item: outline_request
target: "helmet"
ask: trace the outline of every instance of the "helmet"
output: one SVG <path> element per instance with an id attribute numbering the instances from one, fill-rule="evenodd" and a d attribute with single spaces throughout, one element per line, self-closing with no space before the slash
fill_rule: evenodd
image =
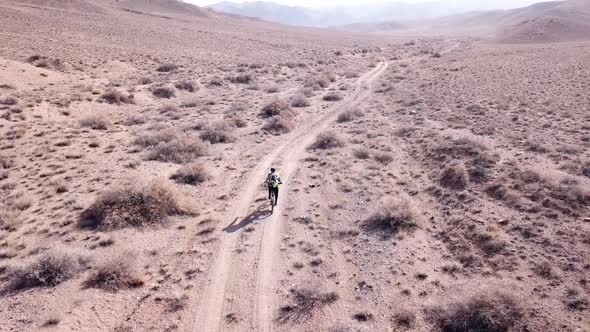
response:
<path id="1" fill-rule="evenodd" d="M 271 168 L 271 172 L 273 173 L 277 170 L 275 168 Z"/>

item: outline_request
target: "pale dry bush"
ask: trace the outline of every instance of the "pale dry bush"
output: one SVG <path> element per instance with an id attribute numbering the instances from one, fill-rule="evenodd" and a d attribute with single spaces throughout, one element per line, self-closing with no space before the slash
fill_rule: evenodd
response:
<path id="1" fill-rule="evenodd" d="M 134 102 L 134 95 L 122 91 L 114 88 L 109 90 L 101 96 L 101 100 L 102 100 L 110 104 L 133 104 Z"/>
<path id="2" fill-rule="evenodd" d="M 209 175 L 207 170 L 202 164 L 193 163 L 188 165 L 184 166 L 176 171 L 171 177 L 171 178 L 177 182 L 185 184 L 196 185 L 204 182 L 209 179 Z"/>
<path id="3" fill-rule="evenodd" d="M 307 148 L 313 150 L 319 149 L 323 150 L 337 148 L 344 146 L 344 141 L 333 131 L 329 130 L 321 133 L 317 136 L 314 143 Z"/>
<path id="4" fill-rule="evenodd" d="M 71 251 L 63 248 L 54 248 L 27 262 L 8 268 L 7 274 L 8 284 L 7 289 L 10 291 L 18 291 L 38 287 L 54 287 L 69 279 L 74 277 L 82 269 L 81 259 Z"/>
<path id="5" fill-rule="evenodd" d="M 284 305 L 280 307 L 279 314 L 277 321 L 282 324 L 290 322 L 294 322 L 295 323 L 307 320 L 320 311 L 326 306 L 334 303 L 339 299 L 339 295 L 334 292 L 324 292 L 316 288 L 311 288 L 303 287 L 301 288 L 294 288 L 290 290 L 292 301 L 293 299 L 293 304 L 289 305 Z"/>
<path id="6" fill-rule="evenodd" d="M 132 252 L 125 252 L 107 259 L 94 270 L 84 284 L 88 288 L 96 288 L 114 292 L 121 289 L 141 287 L 144 283 L 137 270 L 137 255 Z"/>
<path id="7" fill-rule="evenodd" d="M 290 103 L 292 107 L 309 107 L 310 105 L 310 103 L 306 96 L 302 94 L 297 94 L 291 99 L 291 103 Z"/>
<path id="8" fill-rule="evenodd" d="M 168 216 L 190 214 L 191 210 L 186 204 L 185 198 L 172 185 L 161 179 L 155 179 L 146 184 L 140 184 L 128 185 L 113 189 L 99 196 L 95 202 L 81 213 L 79 223 L 80 227 L 85 228 L 104 230 L 122 229 L 128 227 L 142 227 L 166 223 Z"/>
<path id="9" fill-rule="evenodd" d="M 417 227 L 417 213 L 414 204 L 407 198 L 397 198 L 381 206 L 381 208 L 363 222 L 362 228 L 369 233 L 377 233 L 387 237 L 394 236 L 403 231 L 410 231 Z"/>
<path id="10" fill-rule="evenodd" d="M 80 119 L 80 126 L 84 128 L 89 128 L 95 130 L 104 130 L 108 129 L 111 125 L 111 123 L 105 115 L 101 113 L 96 113 L 92 114 L 88 114 L 84 116 Z"/>
<path id="11" fill-rule="evenodd" d="M 292 119 L 289 117 L 277 116 L 273 116 L 275 117 L 270 118 L 268 122 L 263 126 L 263 130 L 271 133 L 277 135 L 284 134 L 289 132 L 293 129 L 294 125 Z"/>
<path id="12" fill-rule="evenodd" d="M 285 116 L 291 116 L 293 113 L 289 107 L 288 103 L 278 98 L 273 100 L 262 108 L 262 113 L 260 114 L 264 117 Z"/>
<path id="13" fill-rule="evenodd" d="M 225 143 L 229 143 L 235 141 L 234 129 L 230 122 L 226 121 L 218 121 L 213 123 L 206 125 L 200 135 L 200 138 L 204 141 L 208 141 L 212 144 Z"/>
<path id="14" fill-rule="evenodd" d="M 435 322 L 442 331 L 463 332 L 479 331 L 492 332 L 502 332 L 511 331 L 522 319 L 524 315 L 520 307 L 512 297 L 503 294 L 498 293 L 494 294 L 482 294 L 469 298 L 464 301 L 451 303 L 446 307 L 441 307 L 433 309 L 428 312 L 429 318 Z"/>

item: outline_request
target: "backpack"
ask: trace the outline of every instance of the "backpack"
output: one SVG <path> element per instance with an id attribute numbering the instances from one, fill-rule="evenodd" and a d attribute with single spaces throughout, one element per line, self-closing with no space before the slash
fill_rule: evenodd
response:
<path id="1" fill-rule="evenodd" d="M 269 177 L 269 181 L 268 183 L 269 187 L 278 187 L 279 182 L 279 178 L 277 174 L 271 174 Z"/>

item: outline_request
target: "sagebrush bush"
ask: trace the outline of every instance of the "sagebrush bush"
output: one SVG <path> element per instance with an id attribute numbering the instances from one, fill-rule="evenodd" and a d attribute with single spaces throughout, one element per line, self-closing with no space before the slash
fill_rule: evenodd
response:
<path id="1" fill-rule="evenodd" d="M 164 63 L 166 64 L 161 64 L 157 69 L 158 72 L 170 72 L 175 70 L 178 69 L 178 65 L 170 63 Z"/>
<path id="2" fill-rule="evenodd" d="M 194 138 L 187 135 L 180 135 L 167 142 L 161 142 L 156 145 L 149 148 L 147 156 L 147 160 L 155 160 L 165 162 L 180 163 L 178 164 L 186 163 L 206 154 L 207 147 L 203 141 L 197 138 Z"/>
<path id="3" fill-rule="evenodd" d="M 294 124 L 290 117 L 276 116 L 270 118 L 266 124 L 262 128 L 266 131 L 276 135 L 284 134 L 290 132 L 293 128 Z"/>
<path id="4" fill-rule="evenodd" d="M 329 93 L 323 96 L 323 100 L 326 101 L 334 102 L 335 101 L 339 101 L 343 99 L 342 95 L 337 92 L 329 92 Z"/>
<path id="5" fill-rule="evenodd" d="M 368 218 L 363 222 L 362 227 L 365 231 L 380 233 L 385 236 L 393 236 L 404 230 L 406 231 L 411 230 L 417 227 L 416 218 L 416 213 L 414 208 L 408 199 L 399 199 L 381 207 L 381 209 Z"/>
<path id="6" fill-rule="evenodd" d="M 504 332 L 511 331 L 523 317 L 522 310 L 510 296 L 499 294 L 491 295 L 480 295 L 470 298 L 463 302 L 458 302 L 450 304 L 447 308 L 441 308 L 433 310 L 430 314 L 432 319 L 436 322 L 443 332 Z"/>
<path id="7" fill-rule="evenodd" d="M 464 167 L 457 165 L 453 165 L 445 169 L 441 174 L 439 180 L 440 185 L 446 188 L 453 190 L 464 190 L 467 186 L 467 178 L 466 173 Z"/>
<path id="8" fill-rule="evenodd" d="M 323 150 L 336 148 L 344 146 L 344 142 L 335 132 L 331 131 L 327 131 L 319 134 L 316 138 L 315 142 L 307 148 L 312 150 L 321 149 Z"/>
<path id="9" fill-rule="evenodd" d="M 37 287 L 54 287 L 75 276 L 81 269 L 80 259 L 70 252 L 64 249 L 58 249 L 54 248 L 43 254 L 31 261 L 8 269 L 7 274 L 7 278 L 9 283 L 8 289 L 12 291 L 17 291 Z"/>
<path id="10" fill-rule="evenodd" d="M 129 227 L 141 227 L 165 223 L 168 216 L 187 214 L 191 212 L 183 205 L 182 198 L 174 187 L 163 180 L 157 179 L 143 185 L 129 185 L 108 191 L 98 197 L 96 201 L 81 213 L 79 223 L 82 228 L 105 230 L 119 229 Z"/>
<path id="11" fill-rule="evenodd" d="M 200 138 L 204 141 L 208 141 L 212 144 L 225 143 L 229 143 L 235 141 L 235 137 L 233 131 L 233 126 L 229 122 L 225 121 L 218 121 L 208 125 L 204 127 L 202 133 L 201 131 Z"/>
<path id="12" fill-rule="evenodd" d="M 293 300 L 294 304 L 281 306 L 277 320 L 280 323 L 295 322 L 302 322 L 312 317 L 317 311 L 321 311 L 326 306 L 335 303 L 339 298 L 338 294 L 334 292 L 321 292 L 320 290 L 313 288 L 295 288 L 290 290 L 291 296 Z"/>
<path id="13" fill-rule="evenodd" d="M 293 114 L 290 108 L 289 109 L 289 104 L 284 101 L 280 99 L 275 99 L 263 107 L 261 115 L 264 117 L 285 116 Z"/>
<path id="14" fill-rule="evenodd" d="M 171 178 L 177 182 L 185 184 L 196 185 L 204 182 L 209 179 L 209 174 L 205 167 L 200 164 L 193 163 L 188 165 L 184 166 L 176 171 L 171 177 Z"/>
<path id="15" fill-rule="evenodd" d="M 253 84 L 256 80 L 254 75 L 250 73 L 243 73 L 245 74 L 240 74 L 230 78 L 230 80 L 232 83 L 241 84 Z"/>
<path id="16" fill-rule="evenodd" d="M 116 291 L 121 289 L 141 287 L 144 283 L 137 271 L 136 262 L 137 258 L 135 254 L 127 252 L 108 259 L 96 268 L 90 275 L 83 285 L 88 288 L 97 288 L 109 291 Z"/>
<path id="17" fill-rule="evenodd" d="M 194 92 L 199 90 L 199 86 L 198 85 L 195 81 L 189 80 L 185 80 L 183 81 L 177 82 L 175 83 L 175 87 L 180 90 L 182 90 L 190 92 Z"/>
<path id="18" fill-rule="evenodd" d="M 176 96 L 176 92 L 174 87 L 169 85 L 156 85 L 158 86 L 153 86 L 151 89 L 152 94 L 157 97 L 160 98 L 169 99 Z"/>
<path id="19" fill-rule="evenodd" d="M 80 126 L 85 128 L 89 128 L 95 130 L 107 130 L 111 124 L 111 123 L 104 114 L 100 114 L 94 113 L 96 114 L 90 114 L 85 116 L 80 119 Z"/>
<path id="20" fill-rule="evenodd" d="M 121 91 L 117 89 L 110 89 L 101 96 L 101 100 L 102 100 L 110 104 L 133 104 L 134 102 L 134 95 Z"/>
<path id="21" fill-rule="evenodd" d="M 306 96 L 302 94 L 297 94 L 299 95 L 295 95 L 291 100 L 291 106 L 294 107 L 309 107 L 310 105 L 310 103 Z"/>

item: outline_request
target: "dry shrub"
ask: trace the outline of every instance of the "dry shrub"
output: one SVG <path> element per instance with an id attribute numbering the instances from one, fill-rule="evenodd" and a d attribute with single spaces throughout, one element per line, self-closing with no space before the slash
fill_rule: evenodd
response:
<path id="1" fill-rule="evenodd" d="M 170 178 L 176 181 L 176 182 L 181 183 L 193 185 L 197 185 L 204 182 L 209 179 L 209 175 L 205 167 L 199 164 L 193 163 L 183 167 L 176 171 Z"/>
<path id="2" fill-rule="evenodd" d="M 96 288 L 114 292 L 121 289 L 141 287 L 144 283 L 138 274 L 136 266 L 137 256 L 133 253 L 126 252 L 108 260 L 99 266 L 90 274 L 89 278 L 85 281 L 84 286 L 88 288 Z"/>
<path id="3" fill-rule="evenodd" d="M 339 101 L 343 99 L 342 95 L 337 92 L 329 92 L 329 93 L 323 96 L 323 100 L 332 102 Z"/>
<path id="4" fill-rule="evenodd" d="M 126 93 L 117 89 L 110 89 L 100 97 L 102 98 L 100 99 L 110 104 L 133 104 L 134 102 L 134 96 L 135 95 Z"/>
<path id="5" fill-rule="evenodd" d="M 224 85 L 223 81 L 221 78 L 215 77 L 211 79 L 210 79 L 207 84 L 208 87 L 220 87 Z"/>
<path id="6" fill-rule="evenodd" d="M 153 86 L 151 89 L 152 94 L 155 96 L 159 98 L 169 99 L 176 96 L 176 92 L 174 87 L 170 85 L 156 85 L 158 86 Z"/>
<path id="7" fill-rule="evenodd" d="M 294 107 L 309 107 L 310 105 L 310 103 L 306 96 L 302 94 L 296 94 L 291 100 L 291 106 Z"/>
<path id="8" fill-rule="evenodd" d="M 183 205 L 182 198 L 173 186 L 161 179 L 156 179 L 144 185 L 129 185 L 109 191 L 101 195 L 94 203 L 81 213 L 79 223 L 80 227 L 85 228 L 104 230 L 122 229 L 128 227 L 140 227 L 165 223 L 168 216 L 187 214 L 191 212 Z"/>
<path id="9" fill-rule="evenodd" d="M 70 252 L 64 249 L 56 249 L 54 248 L 31 261 L 8 269 L 7 273 L 8 283 L 7 290 L 14 291 L 24 290 L 37 287 L 54 287 L 75 276 L 81 269 L 81 263 L 80 259 Z"/>
<path id="10" fill-rule="evenodd" d="M 311 76 L 304 80 L 304 87 L 309 88 L 310 88 L 317 91 L 318 90 L 323 89 L 329 87 L 330 83 L 330 79 L 324 75 L 320 75 L 316 76 Z"/>
<path id="11" fill-rule="evenodd" d="M 458 165 L 454 165 L 445 169 L 442 173 L 439 179 L 440 185 L 446 188 L 453 190 L 464 190 L 467 186 L 467 180 L 464 167 Z"/>
<path id="12" fill-rule="evenodd" d="M 320 149 L 324 150 L 342 147 L 344 146 L 344 141 L 338 137 L 336 133 L 332 131 L 325 131 L 327 132 L 320 133 L 317 137 L 314 143 L 307 148 L 313 150 Z"/>
<path id="13" fill-rule="evenodd" d="M 139 114 L 131 114 L 125 119 L 124 124 L 124 125 L 129 126 L 145 124 L 147 120 L 147 118 L 145 115 Z"/>
<path id="14" fill-rule="evenodd" d="M 415 327 L 416 319 L 416 315 L 413 313 L 409 311 L 403 311 L 396 313 L 393 317 L 393 321 L 397 327 L 398 327 L 405 330 L 409 330 L 414 328 Z"/>
<path id="15" fill-rule="evenodd" d="M 18 99 L 15 97 L 11 96 L 7 96 L 7 97 L 0 98 L 0 104 L 3 105 L 12 106 L 17 104 L 18 103 Z"/>
<path id="16" fill-rule="evenodd" d="M 94 130 L 107 130 L 111 124 L 104 114 L 100 113 L 101 114 L 94 113 L 96 114 L 90 114 L 85 116 L 80 119 L 80 126 L 86 128 L 90 128 Z"/>
<path id="17" fill-rule="evenodd" d="M 478 247 L 487 255 L 491 256 L 502 253 L 505 249 L 507 245 L 506 242 L 496 239 L 495 239 L 493 235 L 486 233 L 481 233 L 476 236 L 475 240 Z"/>
<path id="18" fill-rule="evenodd" d="M 177 82 L 175 83 L 175 87 L 180 90 L 182 90 L 190 92 L 194 92 L 199 90 L 199 86 L 198 85 L 195 81 L 189 80 L 185 80 L 183 81 Z"/>
<path id="19" fill-rule="evenodd" d="M 230 80 L 232 83 L 239 84 L 251 84 L 255 82 L 256 80 L 254 75 L 250 73 L 243 73 L 245 74 L 240 74 L 236 76 L 231 77 Z"/>
<path id="20" fill-rule="evenodd" d="M 374 159 L 378 162 L 384 165 L 386 165 L 392 162 L 393 161 L 393 157 L 391 154 L 387 153 L 377 153 L 376 155 L 375 153 Z"/>
<path id="21" fill-rule="evenodd" d="M 148 77 L 142 77 L 138 79 L 140 85 L 145 85 L 152 84 L 154 82 L 152 78 Z"/>
<path id="22" fill-rule="evenodd" d="M 161 64 L 157 69 L 158 72 L 170 72 L 175 70 L 178 69 L 178 65 L 170 63 L 165 63 L 167 64 Z"/>
<path id="23" fill-rule="evenodd" d="M 337 122 L 340 123 L 348 122 L 352 121 L 357 117 L 362 115 L 362 114 L 359 110 L 351 111 L 353 110 L 348 110 L 339 114 L 337 118 Z"/>
<path id="24" fill-rule="evenodd" d="M 17 229 L 19 222 L 19 212 L 15 208 L 6 206 L 0 206 L 0 229 L 12 231 Z"/>
<path id="25" fill-rule="evenodd" d="M 511 297 L 501 294 L 494 294 L 492 295 L 481 295 L 473 297 L 464 302 L 453 303 L 445 309 L 435 309 L 430 312 L 432 318 L 443 332 L 504 332 L 511 331 L 519 322 L 523 316 L 522 311 Z"/>
<path id="26" fill-rule="evenodd" d="M 339 298 L 338 294 L 334 292 L 322 292 L 317 289 L 307 288 L 298 288 L 296 289 L 291 289 L 290 291 L 294 304 L 281 306 L 277 320 L 278 322 L 283 324 L 289 322 L 302 322 L 312 317 L 317 311 L 321 311 L 326 306 L 335 303 Z"/>
<path id="27" fill-rule="evenodd" d="M 289 132 L 293 129 L 294 125 L 290 117 L 276 116 L 270 118 L 268 122 L 262 127 L 262 129 L 275 135 L 285 134 Z"/>
<path id="28" fill-rule="evenodd" d="M 208 141 L 212 144 L 225 143 L 229 143 L 235 141 L 235 137 L 233 133 L 233 127 L 229 122 L 225 121 L 218 121 L 213 123 L 206 126 L 201 133 L 200 138 L 205 141 Z"/>
<path id="29" fill-rule="evenodd" d="M 0 169 L 8 169 L 13 167 L 14 166 L 14 162 L 9 157 L 4 155 L 0 155 Z"/>
<path id="30" fill-rule="evenodd" d="M 408 231 L 417 227 L 416 220 L 415 222 L 416 216 L 415 208 L 408 199 L 399 199 L 386 205 L 382 206 L 382 210 L 378 211 L 363 222 L 362 229 L 370 233 L 378 233 L 386 237 L 390 237 L 395 235 L 402 231 Z"/>
<path id="31" fill-rule="evenodd" d="M 199 139 L 176 131 L 170 128 L 165 128 L 158 130 L 153 130 L 142 134 L 134 140 L 134 144 L 148 148 L 147 160 L 156 160 L 164 162 L 183 163 L 189 162 L 201 156 L 205 155 L 207 148 L 204 142 Z"/>
<path id="32" fill-rule="evenodd" d="M 261 115 L 264 117 L 287 116 L 292 115 L 292 111 L 289 107 L 288 103 L 280 99 L 275 99 L 263 107 Z"/>
<path id="33" fill-rule="evenodd" d="M 64 193 L 68 191 L 68 183 L 65 179 L 61 178 L 57 179 L 54 179 L 51 183 L 51 184 L 54 188 L 56 193 L 61 194 L 59 193 Z"/>
<path id="34" fill-rule="evenodd" d="M 181 135 L 181 134 L 176 131 L 172 128 L 163 127 L 165 128 L 149 128 L 149 130 L 137 136 L 133 142 L 133 144 L 142 146 L 143 147 L 152 147 L 162 142 L 169 142 Z"/>
<path id="35" fill-rule="evenodd" d="M 368 159 L 370 156 L 370 154 L 368 150 L 364 148 L 361 148 L 353 150 L 353 154 L 356 158 L 364 160 Z"/>

